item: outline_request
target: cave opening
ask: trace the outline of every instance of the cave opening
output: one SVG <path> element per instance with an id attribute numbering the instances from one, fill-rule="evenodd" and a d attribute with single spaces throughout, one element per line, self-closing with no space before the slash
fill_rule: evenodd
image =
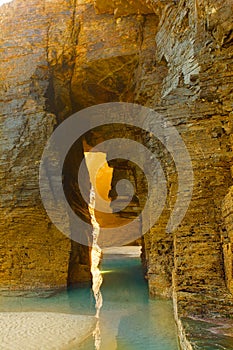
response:
<path id="1" fill-rule="evenodd" d="M 47 110 L 55 115 L 58 125 L 75 113 L 88 107 L 110 102 L 128 102 L 147 106 L 159 102 L 163 79 L 167 71 L 167 62 L 157 60 L 155 48 L 151 49 L 151 43 L 156 34 L 158 23 L 158 17 L 153 10 L 140 15 L 136 12 L 116 20 L 110 15 L 104 16 L 96 15 L 93 7 L 88 5 L 87 15 L 98 20 L 102 33 L 97 32 L 93 27 L 77 26 L 77 30 L 67 43 L 67 51 L 63 51 L 56 60 L 56 50 L 49 52 L 49 84 L 46 94 L 46 102 Z M 144 170 L 131 161 L 119 158 L 110 160 L 106 154 L 107 165 L 112 169 L 112 176 L 111 187 L 108 193 L 111 212 L 106 213 L 95 210 L 96 217 L 102 228 L 119 227 L 119 237 L 121 228 L 130 222 L 135 220 L 135 228 L 126 234 L 130 239 L 124 244 L 136 244 L 142 246 L 142 263 L 145 275 L 147 275 L 151 245 L 150 240 L 145 243 L 141 235 L 143 224 L 142 220 L 136 219 L 144 208 L 148 196 L 148 185 L 143 171 L 151 166 L 144 163 Z M 85 221 L 90 223 L 91 219 L 87 204 L 83 199 L 78 185 L 77 174 L 77 169 L 87 153 L 101 142 L 115 138 L 130 139 L 142 144 L 153 152 L 157 154 L 164 168 L 169 164 L 169 168 L 173 166 L 173 161 L 165 152 L 163 146 L 143 129 L 124 124 L 112 124 L 93 129 L 76 142 L 67 156 L 64 166 L 63 177 L 64 192 L 73 211 Z M 91 283 L 90 262 L 91 251 L 88 247 L 82 246 L 75 241 L 75 228 L 71 228 L 71 251 L 70 255 L 67 282 L 68 286 L 80 285 L 87 282 Z M 168 216 L 168 209 L 161 221 L 161 227 L 156 227 L 158 234 L 168 247 L 165 253 L 158 256 L 162 266 L 162 273 L 158 272 L 165 281 L 161 286 L 167 290 L 171 288 L 172 261 L 173 257 L 172 236 L 162 238 L 162 228 Z M 110 238 L 103 234 L 99 239 L 103 246 L 122 245 L 116 236 Z M 86 181 L 84 191 L 88 199 L 91 187 L 90 176 L 86 168 Z M 102 39 L 102 35 L 110 35 L 107 23 L 111 26 L 114 43 Z M 93 38 L 97 35 L 98 47 L 92 47 Z M 91 231 L 81 233 L 90 238 Z M 85 42 L 86 51 L 79 50 Z M 175 200 L 173 195 L 171 199 L 171 207 Z M 143 156 L 139 154 L 139 158 L 143 161 Z M 170 190 L 175 192 L 174 188 L 170 186 Z M 120 194 L 116 193 L 121 186 Z M 151 89 L 152 83 L 156 88 Z M 76 34 L 77 40 L 73 41 Z M 155 264 L 151 264 L 153 270 Z"/>
<path id="2" fill-rule="evenodd" d="M 115 238 L 110 234 L 107 241 L 101 237 L 101 228 L 119 228 L 129 222 L 130 218 L 126 215 L 122 216 L 122 212 L 114 211 L 113 199 L 111 198 L 111 194 L 114 189 L 114 184 L 113 180 L 114 168 L 109 166 L 107 159 L 107 154 L 102 152 L 92 152 L 89 148 L 86 142 L 84 142 L 84 154 L 92 190 L 95 197 L 94 212 L 94 222 L 92 222 L 93 227 L 96 224 L 99 234 L 96 244 L 100 243 L 103 248 L 102 250 L 103 258 L 105 258 L 105 254 L 114 256 L 115 254 L 119 255 L 120 254 L 138 257 L 140 257 L 141 248 L 141 226 L 136 224 L 136 229 L 138 230 L 137 234 L 139 238 L 133 242 L 128 242 L 128 250 L 126 245 L 113 247 Z M 120 195 L 120 201 L 127 202 L 127 188 L 124 188 L 124 193 L 118 194 L 118 198 Z M 136 250 L 135 250 L 131 247 L 136 247 Z M 93 255 L 92 255 L 91 264 L 92 264 Z M 102 260 L 100 259 L 100 265 Z M 119 233 L 120 235 L 120 228 Z"/>
<path id="3" fill-rule="evenodd" d="M 98 152 L 98 145 L 111 139 L 130 139 L 152 151 L 152 158 L 149 162 L 145 162 L 141 153 L 138 154 L 142 167 L 133 162 L 122 157 L 110 160 L 106 150 L 106 160 L 108 167 L 112 169 L 111 187 L 108 194 L 103 194 L 112 212 L 107 212 L 95 210 L 96 217 L 102 229 L 118 228 L 118 236 L 110 237 L 101 233 L 99 239 L 100 246 L 122 246 L 122 240 L 118 239 L 121 235 L 121 228 L 133 221 L 135 227 L 127 232 L 128 242 L 124 241 L 124 245 L 136 244 L 141 246 L 141 261 L 145 277 L 149 284 L 150 296 L 162 294 L 171 297 L 171 292 L 173 261 L 173 237 L 164 233 L 171 209 L 174 205 L 176 198 L 176 189 L 175 185 L 177 178 L 174 165 L 174 161 L 161 142 L 143 128 L 115 122 L 114 123 L 92 128 L 80 137 L 71 148 L 66 158 L 63 169 L 63 186 L 66 197 L 73 211 L 86 222 L 91 223 L 91 219 L 87 202 L 83 198 L 79 188 L 77 173 L 83 158 L 87 168 L 85 153 Z M 50 83 L 46 94 L 47 108 L 49 112 L 55 114 L 58 125 L 75 113 L 88 107 L 111 102 L 126 102 L 147 105 L 144 99 L 139 98 L 138 76 L 140 72 L 141 56 L 139 43 L 133 55 L 115 53 L 111 56 L 101 60 L 93 59 L 86 66 L 73 61 L 67 66 L 50 61 Z M 144 221 L 139 217 L 143 210 L 149 196 L 147 180 L 145 174 L 157 158 L 160 162 L 166 177 L 170 176 L 171 180 L 168 188 L 170 199 L 157 226 L 148 231 L 145 240 L 141 233 L 150 219 Z M 92 282 L 91 271 L 91 249 L 76 242 L 75 237 L 76 228 L 71 229 L 71 250 L 69 259 L 67 283 L 68 287 L 77 286 Z M 90 175 L 86 168 L 84 186 L 85 198 L 89 198 L 91 186 Z M 149 26 L 146 30 L 152 29 L 154 22 L 154 16 L 145 17 L 146 22 Z M 157 262 L 150 261 L 151 249 L 156 250 Z M 87 237 L 91 238 L 91 229 L 81 233 Z M 156 279 L 146 278 L 151 275 L 156 270 Z M 154 188 L 156 188 L 158 175 L 154 175 Z M 114 97 L 110 94 L 105 91 L 114 91 Z M 154 60 L 154 56 L 150 53 L 149 57 Z M 159 249 L 164 243 L 164 249 Z M 68 82 L 67 77 L 72 77 Z M 107 86 L 111 80 L 111 86 Z M 163 78 L 162 73 L 159 79 Z"/>
<path id="4" fill-rule="evenodd" d="M 108 159 L 108 153 L 98 151 L 98 144 L 118 133 L 118 136 L 123 134 L 128 137 L 135 138 L 135 131 L 127 126 L 127 131 L 122 132 L 122 125 L 108 125 L 91 131 L 73 145 L 66 159 L 64 166 L 64 186 L 67 197 L 73 210 L 91 224 L 93 232 L 98 232 L 97 240 L 93 237 L 92 247 L 88 248 L 73 241 L 73 247 L 79 246 L 79 250 L 74 250 L 72 254 L 76 253 L 76 259 L 70 260 L 70 276 L 69 285 L 72 287 L 77 284 L 79 291 L 85 293 L 87 286 L 80 283 L 80 261 L 80 251 L 88 251 L 92 285 L 96 314 L 98 321 L 94 335 L 95 349 L 99 349 L 98 345 L 101 341 L 103 347 L 107 344 L 109 349 L 113 349 L 117 346 L 124 347 L 129 342 L 140 347 L 145 345 L 145 337 L 149 347 L 158 337 L 158 333 L 152 331 L 158 317 L 157 313 L 160 307 L 165 308 L 165 312 L 169 313 L 171 305 L 161 301 L 161 305 L 149 300 L 148 286 L 145 278 L 140 256 L 143 248 L 141 234 L 142 222 L 136 218 L 142 209 L 146 194 L 146 180 L 141 169 L 134 163 L 123 159 Z M 80 167 L 81 158 L 86 167 L 86 194 L 79 190 L 78 183 L 77 167 Z M 128 232 L 128 240 L 121 237 L 121 228 L 135 219 L 135 233 Z M 174 324 L 170 321 L 169 330 L 169 342 L 173 343 L 175 349 L 176 343 Z M 83 349 L 92 349 L 94 344 L 91 336 L 83 345 Z M 118 228 L 117 235 L 105 234 L 101 229 Z M 144 325 L 138 335 L 137 330 L 141 321 L 140 317 L 136 323 L 135 321 L 139 314 L 143 319 Z M 123 191 L 117 187 L 118 181 L 127 180 L 123 185 Z M 149 320 L 146 315 L 151 312 L 155 314 Z M 71 292 L 78 288 L 70 288 L 71 294 L 72 301 L 75 295 Z M 83 196 L 90 199 L 86 207 Z M 89 261 L 82 261 L 87 267 Z M 94 194 L 94 204 L 90 197 Z M 164 349 L 167 346 L 163 339 Z M 99 254 L 99 244 L 101 248 L 101 254 Z M 123 247 L 119 242 L 125 242 Z M 128 185 L 130 180 L 132 188 Z M 143 192 L 141 186 L 144 182 Z"/>
<path id="5" fill-rule="evenodd" d="M 85 135 L 82 139 L 77 140 L 70 150 L 66 158 L 63 169 L 63 184 L 66 197 L 73 211 L 85 221 L 88 222 L 93 230 L 93 223 L 91 219 L 89 204 L 90 194 L 93 189 L 95 196 L 95 205 L 94 214 L 100 229 L 99 243 L 101 247 L 118 246 L 119 251 L 121 245 L 137 246 L 141 246 L 142 242 L 141 233 L 141 219 L 137 219 L 138 215 L 142 209 L 146 194 L 142 190 L 139 194 L 137 190 L 138 182 L 137 175 L 141 177 L 140 184 L 145 184 L 143 190 L 146 190 L 146 182 L 142 170 L 133 162 L 122 159 L 115 159 L 109 161 L 107 153 L 98 151 L 98 142 L 111 135 L 116 133 L 116 129 L 112 125 L 98 130 L 92 130 Z M 84 246 L 76 242 L 75 235 L 75 228 L 71 229 L 71 252 L 69 266 L 68 286 L 81 286 L 92 279 L 90 274 L 91 268 L 91 243 L 89 247 Z M 82 161 L 85 169 L 84 178 L 85 187 L 83 192 L 79 187 L 78 170 Z M 135 221 L 134 228 L 134 232 L 126 232 L 128 238 L 123 237 L 124 232 L 123 228 L 132 221 Z M 106 233 L 104 230 L 113 228 L 117 230 L 117 234 Z M 80 233 L 92 237 L 90 231 Z M 127 134 L 133 136 L 133 130 L 129 130 Z M 92 151 L 93 147 L 97 142 L 97 150 Z M 118 125 L 118 134 L 123 133 Z M 118 186 L 120 181 L 121 187 Z"/>

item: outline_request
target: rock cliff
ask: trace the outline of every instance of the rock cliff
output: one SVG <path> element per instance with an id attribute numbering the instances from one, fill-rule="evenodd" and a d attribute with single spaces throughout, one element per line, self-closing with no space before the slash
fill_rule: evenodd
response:
<path id="1" fill-rule="evenodd" d="M 151 108 L 170 119 L 180 133 L 190 153 L 194 174 L 194 187 L 192 201 L 184 219 L 177 230 L 171 234 L 166 233 L 166 224 L 175 202 L 177 176 L 172 159 L 155 139 L 146 133 L 125 129 L 118 132 L 118 136 L 132 136 L 155 152 L 163 164 L 168 182 L 168 200 L 160 219 L 143 238 L 143 259 L 151 295 L 173 296 L 182 347 L 190 349 L 190 344 L 187 338 L 184 317 L 192 316 L 209 318 L 233 316 L 233 191 L 232 182 L 233 114 L 232 110 L 233 90 L 233 65 L 232 52 L 233 29 L 232 18 L 233 8 L 231 0 L 141 0 L 133 1 L 113 0 L 109 1 L 95 0 L 35 0 L 25 1 L 16 0 L 0 7 L 1 23 L 1 60 L 0 71 L 1 117 L 1 211 L 0 282 L 1 290 L 41 289 L 60 288 L 72 283 L 90 280 L 89 257 L 88 248 L 76 244 L 61 234 L 50 222 L 40 200 L 38 181 L 38 169 L 44 146 L 55 127 L 74 112 L 96 104 L 115 101 L 134 102 Z M 115 181 L 120 178 L 122 169 L 126 169 L 130 179 L 134 178 L 138 207 L 142 208 L 145 201 L 146 184 L 140 171 L 131 164 L 113 164 Z M 86 142 L 90 144 L 103 137 L 101 127 L 91 136 L 86 135 Z M 70 200 L 77 212 L 84 209 L 79 194 L 75 198 L 71 195 Z M 66 182 L 68 197 L 70 188 L 75 188 L 75 180 L 71 175 Z M 73 156 L 67 163 L 67 173 L 72 174 Z M 111 137 L 116 130 L 104 129 L 105 138 Z M 80 145 L 76 158 L 80 161 L 83 151 Z M 87 207 L 82 214 L 88 217 Z"/>

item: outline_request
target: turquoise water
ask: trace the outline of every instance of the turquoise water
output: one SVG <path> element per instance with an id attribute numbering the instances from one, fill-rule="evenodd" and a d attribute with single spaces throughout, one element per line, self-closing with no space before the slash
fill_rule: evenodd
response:
<path id="1" fill-rule="evenodd" d="M 147 285 L 144 280 L 141 266 L 140 259 L 119 255 L 110 256 L 108 254 L 102 263 L 101 269 L 103 273 L 104 282 L 101 288 L 103 299 L 103 306 L 100 313 L 100 322 L 101 350 L 174 350 L 178 349 L 176 330 L 173 315 L 172 305 L 170 301 L 161 299 L 149 300 L 148 295 Z M 95 303 L 91 289 L 88 287 L 61 292 L 51 297 L 47 298 L 6 297 L 1 305 L 1 311 L 48 311 L 95 315 Z M 91 336 L 77 349 L 84 350 L 90 350 L 95 349 L 93 337 Z"/>
<path id="2" fill-rule="evenodd" d="M 114 260 L 110 257 L 102 262 L 102 266 L 104 281 L 101 289 L 103 297 L 103 305 L 100 316 L 100 325 L 102 342 L 101 350 L 109 350 L 113 349 L 122 350 L 174 350 L 178 349 L 175 323 L 173 317 L 172 302 L 163 299 L 149 300 L 148 293 L 147 284 L 144 279 L 141 264 L 139 258 L 129 258 L 115 255 Z M 93 340 L 88 339 L 79 350 L 90 350 L 94 349 Z"/>

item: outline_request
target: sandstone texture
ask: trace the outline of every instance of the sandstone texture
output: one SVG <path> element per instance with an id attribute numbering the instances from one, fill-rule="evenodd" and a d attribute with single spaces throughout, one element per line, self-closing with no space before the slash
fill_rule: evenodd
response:
<path id="1" fill-rule="evenodd" d="M 39 164 L 45 144 L 62 114 L 71 112 L 67 101 L 67 112 L 63 112 L 61 100 L 59 107 L 60 112 L 57 116 L 51 112 L 53 101 L 48 102 L 52 84 L 64 74 L 68 77 L 65 85 L 69 84 L 69 75 L 71 70 L 69 67 L 60 73 L 60 77 L 55 72 L 51 75 L 54 60 L 58 66 L 60 61 L 69 60 L 72 66 L 72 53 L 73 47 L 70 43 L 76 34 L 72 34 L 74 5 L 70 4 L 51 2 L 32 2 L 29 7 L 27 2 L 18 1 L 1 6 L 1 90 L 1 211 L 2 215 L 1 226 L 1 290 L 10 290 L 40 288 L 42 289 L 63 288 L 69 284 L 70 267 L 69 260 L 75 261 L 82 273 L 76 282 L 90 279 L 89 256 L 88 249 L 83 248 L 82 254 L 75 253 L 78 249 L 73 247 L 73 243 L 55 228 L 48 218 L 40 199 L 38 183 Z M 54 92 L 55 101 L 58 93 Z M 75 278 L 71 277 L 73 283 Z"/>
<path id="2" fill-rule="evenodd" d="M 149 0 L 126 1 L 56 0 L 38 0 L 22 1 L 16 0 L 0 7 L 1 24 L 1 58 L 0 71 L 1 117 L 1 205 L 0 288 L 6 291 L 12 290 L 58 288 L 71 284 L 90 280 L 89 249 L 78 244 L 63 235 L 51 224 L 41 203 L 38 184 L 38 169 L 44 146 L 55 127 L 72 114 L 86 107 L 105 102 L 131 102 L 152 108 L 158 113 L 168 118 L 180 133 L 190 154 L 194 173 L 193 194 L 191 203 L 183 220 L 175 232 L 167 233 L 166 226 L 176 201 L 178 176 L 173 159 L 164 146 L 148 132 L 126 126 L 100 127 L 84 136 L 85 144 L 92 146 L 101 141 L 115 137 L 131 138 L 143 144 L 154 153 L 152 160 L 160 159 L 167 182 L 167 202 L 158 221 L 142 239 L 142 260 L 151 296 L 161 295 L 173 298 L 182 349 L 205 349 L 204 345 L 190 335 L 196 332 L 190 318 L 208 320 L 218 319 L 225 320 L 233 317 L 233 203 L 232 155 L 233 139 L 233 60 L 232 56 L 233 24 L 233 6 L 231 0 Z M 125 220 L 135 218 L 145 204 L 147 187 L 143 171 L 129 162 L 118 160 L 108 164 L 113 167 L 113 178 L 110 199 L 116 198 L 115 185 L 122 177 L 129 179 L 135 188 L 135 195 L 129 206 L 118 215 Z M 73 210 L 88 220 L 88 212 L 77 188 L 77 179 L 74 164 L 80 163 L 83 153 L 83 140 L 79 140 L 67 157 L 64 173 L 64 188 Z M 138 226 L 139 231 L 145 224 L 142 219 Z M 158 182 L 155 175 L 153 182 L 155 189 Z M 193 180 L 187 177 L 187 185 Z M 216 349 L 225 345 L 218 343 Z"/>

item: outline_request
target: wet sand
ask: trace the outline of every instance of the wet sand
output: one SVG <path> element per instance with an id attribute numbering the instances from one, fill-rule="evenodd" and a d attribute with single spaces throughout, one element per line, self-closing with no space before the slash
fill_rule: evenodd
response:
<path id="1" fill-rule="evenodd" d="M 47 312 L 0 312 L 0 336 L 1 350 L 37 350 L 41 349 L 46 350 L 58 349 L 64 350 L 77 345 L 84 341 L 94 330 L 96 322 L 96 318 L 91 316 L 66 314 Z"/>

